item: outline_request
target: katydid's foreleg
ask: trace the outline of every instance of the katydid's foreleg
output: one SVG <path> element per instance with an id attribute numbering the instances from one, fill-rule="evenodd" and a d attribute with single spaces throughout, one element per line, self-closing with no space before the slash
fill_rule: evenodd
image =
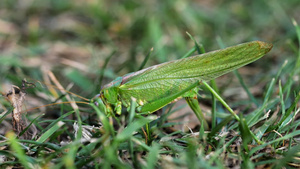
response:
<path id="1" fill-rule="evenodd" d="M 204 125 L 205 130 L 209 129 L 209 127 L 207 121 L 206 121 L 204 116 L 199 105 L 199 103 L 196 96 L 194 97 L 185 97 L 185 99 L 188 104 L 195 114 L 198 119 L 200 123 Z"/>
<path id="2" fill-rule="evenodd" d="M 121 115 L 122 111 L 122 104 L 119 100 L 115 106 L 115 110 L 116 114 Z"/>

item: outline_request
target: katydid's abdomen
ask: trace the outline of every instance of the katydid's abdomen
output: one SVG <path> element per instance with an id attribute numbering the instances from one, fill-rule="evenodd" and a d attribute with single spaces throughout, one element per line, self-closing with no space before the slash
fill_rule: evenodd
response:
<path id="1" fill-rule="evenodd" d="M 207 81 L 218 77 L 252 62 L 260 58 L 270 51 L 272 47 L 272 44 L 259 41 L 254 41 L 207 53 L 186 58 L 168 62 L 157 65 L 120 77 L 108 84 L 104 86 L 100 93 L 100 97 L 105 104 L 114 105 L 114 106 L 123 104 L 127 108 L 130 104 L 132 97 L 136 99 L 141 112 L 153 112 L 161 108 L 175 99 L 181 96 L 188 97 L 193 94 L 193 89 L 203 81 Z"/>

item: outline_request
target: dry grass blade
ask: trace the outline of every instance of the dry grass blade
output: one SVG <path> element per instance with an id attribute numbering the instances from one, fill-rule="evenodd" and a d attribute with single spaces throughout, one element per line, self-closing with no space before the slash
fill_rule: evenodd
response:
<path id="1" fill-rule="evenodd" d="M 52 72 L 50 71 L 49 70 L 48 74 L 50 78 L 58 88 L 59 89 L 61 89 L 61 91 L 66 91 L 63 87 L 59 82 Z M 67 100 L 69 101 L 73 109 L 75 110 L 79 109 L 78 106 L 74 100 L 72 99 L 71 98 L 69 95 L 66 95 Z M 66 94 L 66 92 L 62 93 L 65 94 Z"/>

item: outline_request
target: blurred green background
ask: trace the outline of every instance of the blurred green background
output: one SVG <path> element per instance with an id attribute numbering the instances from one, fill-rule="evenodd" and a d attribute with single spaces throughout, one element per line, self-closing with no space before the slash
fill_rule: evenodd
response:
<path id="1" fill-rule="evenodd" d="M 76 83 L 73 89 L 77 93 L 91 98 L 100 90 L 100 86 L 110 81 L 116 77 L 137 70 L 145 57 L 153 46 L 154 50 L 146 67 L 163 62 L 180 58 L 193 47 L 194 43 L 185 32 L 189 32 L 208 51 L 220 49 L 220 40 L 227 46 L 235 45 L 244 42 L 255 40 L 260 40 L 273 43 L 274 47 L 271 53 L 254 64 L 260 67 L 266 74 L 281 65 L 285 59 L 295 60 L 294 53 L 297 49 L 297 40 L 295 30 L 292 23 L 292 18 L 300 23 L 300 0 L 283 1 L 279 0 L 254 0 L 250 1 L 218 0 L 209 1 L 201 0 L 186 1 L 178 0 L 152 1 L 128 0 L 113 0 L 109 1 L 99 0 L 66 0 L 62 1 L 56 0 L 0 0 L 0 73 L 1 91 L 5 93 L 3 84 L 20 84 L 22 78 L 46 81 L 47 71 L 52 71 L 65 86 L 71 82 Z M 100 82 L 101 70 L 108 56 L 112 56 L 104 73 L 104 82 Z"/>

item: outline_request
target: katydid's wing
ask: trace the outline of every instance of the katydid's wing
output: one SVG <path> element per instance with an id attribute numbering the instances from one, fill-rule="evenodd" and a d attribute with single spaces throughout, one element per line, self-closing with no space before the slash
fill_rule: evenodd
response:
<path id="1" fill-rule="evenodd" d="M 119 87 L 119 93 L 120 99 L 128 105 L 131 97 L 135 97 L 140 105 L 150 104 L 152 102 L 159 100 L 164 97 L 170 97 L 174 96 L 176 100 L 177 93 L 187 88 L 196 82 L 207 81 L 218 77 L 254 61 L 260 58 L 272 49 L 272 44 L 258 41 L 254 41 L 211 52 L 178 60 L 168 62 L 153 66 L 131 74 L 124 76 Z M 159 107 L 159 108 L 167 104 L 167 103 Z"/>

